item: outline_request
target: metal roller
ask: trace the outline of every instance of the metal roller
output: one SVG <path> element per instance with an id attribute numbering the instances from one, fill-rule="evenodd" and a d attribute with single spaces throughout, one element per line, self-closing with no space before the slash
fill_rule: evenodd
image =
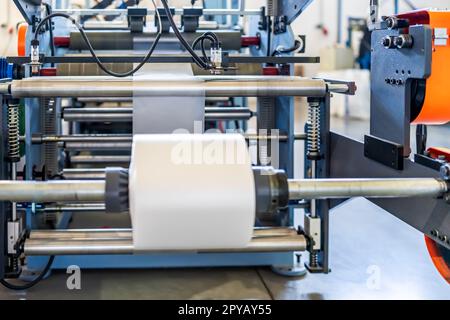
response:
<path id="1" fill-rule="evenodd" d="M 36 97 L 106 97 L 161 96 L 198 96 L 199 92 L 204 91 L 207 97 L 250 97 L 269 96 L 273 97 L 288 96 L 323 97 L 327 91 L 327 83 L 323 80 L 309 79 L 298 77 L 274 77 L 256 80 L 237 77 L 215 80 L 207 79 L 196 81 L 183 80 L 173 81 L 153 79 L 147 80 L 120 79 L 108 77 L 51 77 L 29 78 L 21 80 L 14 80 L 8 85 L 0 85 L 0 93 L 9 93 L 15 98 Z"/>
<path id="2" fill-rule="evenodd" d="M 75 169 L 67 168 L 62 170 L 62 176 L 67 180 L 104 180 L 106 176 L 105 173 L 105 169 Z"/>
<path id="3" fill-rule="evenodd" d="M 25 202 L 36 202 L 40 203 L 45 202 L 73 202 L 80 201 L 89 202 L 104 201 L 105 197 L 105 181 L 49 181 L 45 182 L 27 181 L 4 181 L 0 181 L 0 201 Z"/>
<path id="4" fill-rule="evenodd" d="M 87 35 L 92 45 L 95 50 L 134 50 L 138 49 L 147 50 L 154 41 L 156 37 L 156 33 L 134 33 L 127 30 L 122 30 L 114 31 L 108 30 L 107 32 L 103 31 L 86 31 Z M 241 33 L 238 31 L 228 31 L 214 30 L 218 37 L 224 50 L 241 50 Z M 72 32 L 70 35 L 70 41 L 69 50 L 87 50 L 87 47 L 79 32 Z M 165 33 L 160 41 L 160 45 L 172 45 L 178 49 L 180 48 L 180 44 L 174 33 Z M 184 32 L 183 36 L 189 43 L 193 43 L 195 39 L 202 35 L 203 31 L 195 32 Z M 209 43 L 205 44 L 206 49 L 209 49 Z"/>
<path id="5" fill-rule="evenodd" d="M 93 165 L 91 164 L 100 165 L 119 165 L 128 166 L 131 160 L 131 156 L 123 155 L 125 156 L 118 156 L 100 155 L 96 156 L 90 155 L 76 155 L 70 157 L 70 163 L 74 165 Z"/>
<path id="6" fill-rule="evenodd" d="M 439 197 L 449 192 L 449 186 L 447 182 L 433 178 L 414 178 L 410 179 L 318 179 L 288 180 L 289 200 L 348 198 L 356 197 L 379 198 L 424 197 Z M 88 201 L 105 201 L 105 181 L 86 181 L 76 180 L 74 181 L 48 181 L 44 182 L 26 181 L 0 181 L 0 201 L 31 202 Z"/>
<path id="7" fill-rule="evenodd" d="M 65 13 L 69 14 L 73 16 L 95 16 L 100 15 L 109 16 L 113 15 L 117 16 L 121 15 L 125 15 L 128 13 L 127 9 L 115 9 L 107 8 L 105 9 L 54 9 L 53 12 L 58 12 Z M 221 16 L 259 16 L 263 13 L 261 9 L 243 9 L 245 10 L 238 9 L 210 8 L 212 9 L 207 8 L 202 11 L 204 15 Z M 155 10 L 151 8 L 147 8 L 147 16 L 155 16 Z M 184 11 L 180 8 L 175 8 L 174 15 L 182 15 Z"/>
<path id="8" fill-rule="evenodd" d="M 62 230 L 50 231 L 32 231 L 29 238 L 25 243 L 25 254 L 30 256 L 33 255 L 90 255 L 113 254 L 133 254 L 134 250 L 131 230 L 89 230 L 85 231 L 79 230 Z M 218 250 L 212 252 L 280 252 L 301 251 L 306 250 L 307 246 L 306 238 L 302 235 L 298 235 L 295 229 L 276 229 L 255 229 L 253 238 L 247 247 L 242 249 L 234 249 Z M 203 253 L 213 253 L 210 251 L 199 251 Z"/>
<path id="9" fill-rule="evenodd" d="M 119 107 L 117 108 L 64 108 L 62 116 L 65 121 L 90 122 L 100 121 L 111 122 L 132 122 L 133 110 L 132 108 L 125 108 Z M 249 120 L 253 115 L 252 111 L 247 108 L 237 108 L 227 107 L 225 108 L 205 107 L 205 120 L 209 121 L 228 120 Z"/>

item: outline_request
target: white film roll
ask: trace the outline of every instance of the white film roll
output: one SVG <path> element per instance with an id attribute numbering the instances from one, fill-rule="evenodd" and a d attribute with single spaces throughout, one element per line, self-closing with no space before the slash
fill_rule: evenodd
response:
<path id="1" fill-rule="evenodd" d="M 255 188 L 250 158 L 245 140 L 241 135 L 221 134 L 182 134 L 180 135 L 135 135 L 133 141 L 132 161 L 130 167 L 129 189 L 130 209 L 132 223 L 134 247 L 136 251 L 162 251 L 224 249 L 234 249 L 246 247 L 252 238 L 255 215 Z"/>

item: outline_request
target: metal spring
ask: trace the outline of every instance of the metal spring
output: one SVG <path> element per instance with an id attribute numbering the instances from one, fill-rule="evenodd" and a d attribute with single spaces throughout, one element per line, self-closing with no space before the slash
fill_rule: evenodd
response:
<path id="1" fill-rule="evenodd" d="M 19 161 L 20 156 L 19 125 L 19 105 L 16 103 L 12 103 L 8 105 L 8 157 L 11 161 L 15 162 Z"/>
<path id="2" fill-rule="evenodd" d="M 318 267 L 319 265 L 319 257 L 317 252 L 311 252 L 310 255 L 310 266 L 314 268 Z"/>
<path id="3" fill-rule="evenodd" d="M 56 106 L 54 98 L 41 98 L 41 121 L 43 133 L 46 135 L 54 135 L 57 133 L 56 126 Z M 43 156 L 47 170 L 49 175 L 55 175 L 58 171 L 58 153 L 57 142 L 53 143 L 47 143 L 42 147 Z"/>
<path id="4" fill-rule="evenodd" d="M 17 272 L 19 269 L 19 261 L 18 257 L 13 257 L 12 260 L 12 266 L 13 272 Z"/>
<path id="5" fill-rule="evenodd" d="M 320 153 L 321 133 L 321 117 L 320 104 L 312 101 L 309 105 L 308 109 L 307 132 L 307 151 L 310 153 Z"/>

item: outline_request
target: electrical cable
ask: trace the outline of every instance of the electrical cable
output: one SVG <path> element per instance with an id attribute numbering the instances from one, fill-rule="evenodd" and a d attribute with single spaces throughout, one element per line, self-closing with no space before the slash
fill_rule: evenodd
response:
<path id="1" fill-rule="evenodd" d="M 267 37 L 267 56 L 270 56 L 272 44 L 271 36 L 272 32 L 272 21 L 270 16 L 266 19 L 268 19 L 268 25 L 267 23 L 268 28 Z"/>
<path id="2" fill-rule="evenodd" d="M 54 261 L 55 256 L 50 256 L 50 257 L 45 267 L 39 275 L 33 280 L 23 285 L 18 285 L 12 284 L 9 282 L 3 279 L 0 280 L 0 283 L 5 287 L 11 290 L 17 290 L 17 291 L 21 290 L 25 290 L 29 289 L 34 286 L 41 281 L 48 272 L 50 269 Z"/>
<path id="3" fill-rule="evenodd" d="M 36 28 L 34 35 L 34 40 L 38 41 L 37 40 L 38 35 L 41 29 L 46 22 L 51 19 L 55 17 L 61 17 L 65 18 L 69 20 L 76 26 L 88 48 L 96 63 L 100 68 L 104 72 L 114 77 L 126 77 L 130 76 L 134 74 L 138 71 L 148 62 L 152 55 L 162 35 L 161 22 L 161 18 L 156 6 L 155 0 L 151 0 L 154 6 L 157 14 L 158 22 L 158 28 L 157 35 L 152 45 L 147 54 L 141 62 L 133 69 L 128 72 L 124 73 L 117 73 L 110 70 L 101 62 L 91 44 L 85 32 L 79 23 L 72 17 L 66 14 L 62 13 L 53 13 L 49 15 L 42 19 Z"/>
<path id="4" fill-rule="evenodd" d="M 201 44 L 201 48 L 203 56 L 204 59 L 207 60 L 209 60 L 208 59 L 205 48 L 204 43 L 205 40 L 209 40 L 211 42 L 211 46 L 217 48 L 216 43 L 217 43 L 216 41 L 213 37 L 209 35 L 203 34 L 203 35 L 195 39 L 195 40 L 193 43 L 192 48 L 195 50 L 199 42 Z"/>
<path id="5" fill-rule="evenodd" d="M 50 39 L 50 51 L 52 56 L 56 55 L 55 54 L 55 49 L 53 31 L 53 27 L 51 19 L 49 19 L 48 22 L 48 27 Z M 44 3 L 44 5 L 46 9 L 47 15 L 51 15 L 52 13 L 52 8 L 50 4 L 46 3 Z M 54 65 L 52 62 L 51 66 L 54 67 Z"/>
<path id="6" fill-rule="evenodd" d="M 301 47 L 301 43 L 299 40 L 295 40 L 294 46 L 293 46 L 290 48 L 286 48 L 286 49 L 282 47 L 278 47 L 272 54 L 272 56 L 276 56 L 280 54 L 284 54 L 293 52 L 297 50 Z"/>
<path id="7" fill-rule="evenodd" d="M 212 68 L 213 67 L 211 63 L 210 62 L 206 62 L 201 58 L 200 58 L 194 50 L 189 44 L 183 37 L 180 32 L 173 18 L 173 16 L 170 11 L 169 4 L 168 6 L 167 0 L 161 0 L 161 2 L 163 6 L 168 20 L 176 36 L 185 49 L 186 49 L 193 58 L 196 64 L 203 69 L 207 70 Z"/>

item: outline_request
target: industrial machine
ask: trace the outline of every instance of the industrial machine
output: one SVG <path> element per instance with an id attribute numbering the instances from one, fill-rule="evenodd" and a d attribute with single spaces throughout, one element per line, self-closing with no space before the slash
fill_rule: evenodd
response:
<path id="1" fill-rule="evenodd" d="M 449 281 L 450 216 L 448 204 L 450 197 L 450 167 L 446 150 L 426 147 L 426 124 L 448 122 L 450 115 L 445 106 L 447 92 L 437 87 L 445 73 L 450 12 L 422 11 L 378 19 L 378 1 L 372 1 L 372 76 L 371 131 L 363 144 L 330 131 L 330 95 L 335 94 L 353 95 L 356 89 L 353 82 L 295 77 L 293 71 L 294 64 L 319 62 L 319 58 L 294 55 L 304 49 L 305 39 L 294 36 L 290 24 L 311 4 L 312 0 L 272 1 L 259 10 L 248 10 L 243 7 L 219 9 L 193 6 L 185 9 L 171 8 L 167 0 L 162 0 L 163 8 L 134 6 L 112 9 L 99 8 L 72 10 L 43 6 L 40 0 L 14 0 L 29 27 L 22 27 L 18 56 L 2 59 L 0 91 L 3 103 L 0 172 L 0 280 L 10 289 L 23 289 L 38 283 L 50 269 L 77 265 L 83 268 L 131 268 L 266 265 L 285 275 L 299 275 L 295 261 L 298 252 L 309 251 L 308 272 L 329 273 L 329 211 L 341 202 L 354 197 L 365 197 L 425 234 L 435 262 L 443 276 Z M 209 236 L 192 248 L 171 239 L 172 228 L 160 246 L 144 249 L 137 244 L 137 206 L 158 197 L 168 197 L 163 209 L 178 218 L 178 211 L 221 210 L 238 202 L 240 186 L 250 181 L 247 204 L 251 211 L 253 235 L 249 241 L 227 247 L 211 240 L 229 230 L 224 219 L 222 231 L 209 217 L 191 229 L 177 226 L 177 237 L 181 234 L 193 244 L 202 231 Z M 212 168 L 199 164 L 185 167 L 200 173 L 190 175 L 149 165 L 165 155 L 140 147 L 139 140 L 186 141 L 195 143 L 199 139 L 222 140 L 217 132 L 230 133 L 230 139 L 245 140 L 249 148 L 257 150 L 250 174 L 220 179 L 203 194 L 189 194 L 189 184 L 196 185 L 209 176 L 213 180 L 227 170 L 225 164 Z M 120 228 L 72 228 L 73 219 L 82 214 L 96 214 L 100 220 L 115 216 L 121 221 Z M 294 97 L 307 98 L 308 117 L 304 133 L 294 132 Z M 305 179 L 294 179 L 294 145 L 296 141 L 305 141 Z M 24 267 L 43 271 L 24 286 L 13 281 L 23 274 Z M 410 133 L 412 123 L 418 124 L 417 151 L 411 160 Z M 210 201 L 203 207 L 188 199 L 214 198 L 219 195 L 227 198 L 222 203 Z M 293 224 L 294 209 L 305 210 L 304 227 Z M 149 169 L 161 181 L 159 190 L 141 171 Z M 249 19 L 249 35 L 238 28 L 238 16 Z M 255 117 L 258 131 L 254 134 L 248 130 L 248 123 Z M 256 113 L 250 109 L 250 97 L 258 100 Z M 173 192 L 183 185 L 189 197 Z M 91 20 L 98 15 L 106 18 L 100 22 Z M 147 16 L 153 16 L 154 25 L 149 26 Z M 184 130 L 180 135 L 171 133 L 180 128 Z"/>

